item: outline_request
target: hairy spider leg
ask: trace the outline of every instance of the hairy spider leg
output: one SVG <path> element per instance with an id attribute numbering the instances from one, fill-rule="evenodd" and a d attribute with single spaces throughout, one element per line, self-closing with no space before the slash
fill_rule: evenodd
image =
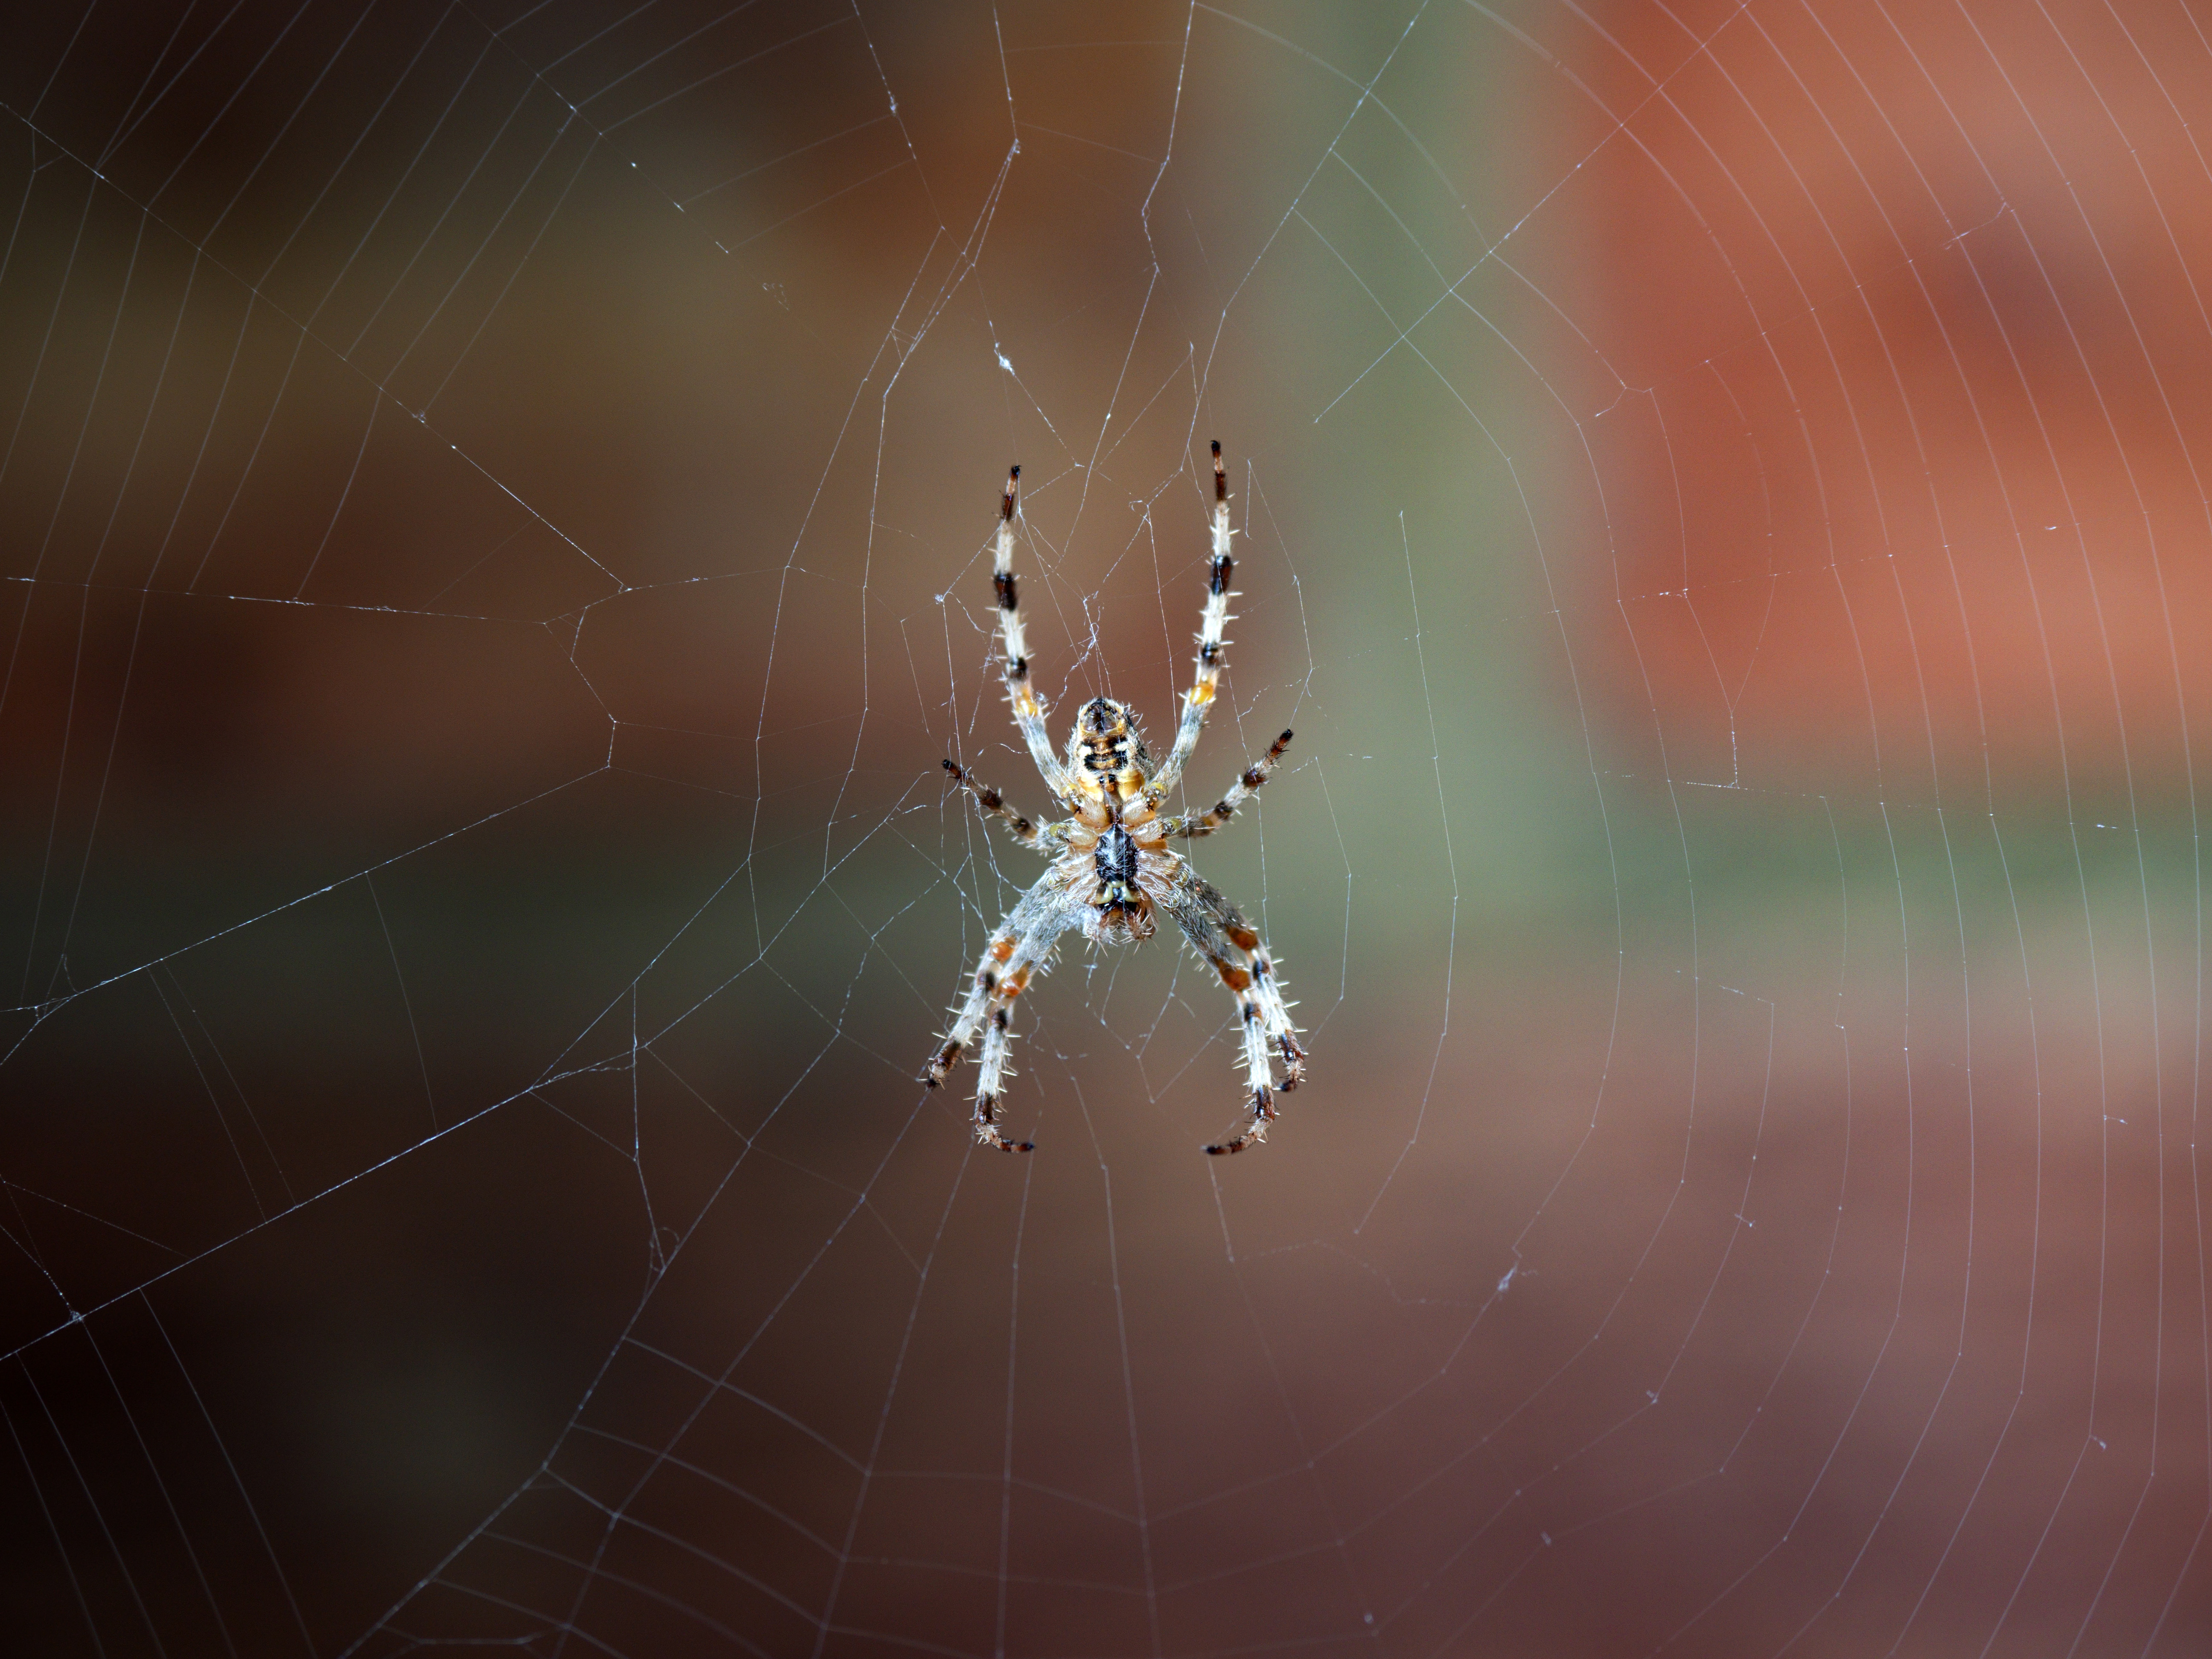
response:
<path id="1" fill-rule="evenodd" d="M 1004 1069 L 1007 1025 L 994 1016 L 1005 1011 L 1034 972 L 1040 972 L 1058 934 L 1078 924 L 1082 904 L 1068 890 L 1066 875 L 1056 867 L 1040 878 L 1013 906 L 988 943 L 968 992 L 941 1046 L 921 1079 L 931 1088 L 939 1087 L 981 1031 L 984 1040 L 984 1066 L 977 1100 L 978 1135 L 995 1144 L 1004 1145 L 982 1132 L 994 1113 Z"/>
<path id="2" fill-rule="evenodd" d="M 995 544 L 994 580 L 1003 642 L 1002 672 L 1014 719 L 1044 782 L 1058 800 L 1073 805 L 1077 786 L 1054 751 L 1047 725 L 1048 708 L 1033 684 L 1012 562 L 1020 467 L 1012 466 L 1002 495 L 1001 517 Z"/>
<path id="3" fill-rule="evenodd" d="M 1294 734 L 1286 729 L 1260 760 L 1250 765 L 1214 807 L 1202 812 L 1176 816 L 1159 820 L 1156 828 L 1165 836 L 1196 838 L 1207 836 L 1227 826 L 1242 804 L 1267 782 Z"/>
<path id="4" fill-rule="evenodd" d="M 1250 1120 L 1243 1132 L 1230 1141 L 1206 1146 L 1208 1154 L 1235 1153 L 1265 1139 L 1266 1126 L 1275 1118 L 1271 1060 L 1279 1055 L 1285 1068 L 1279 1091 L 1288 1093 L 1303 1081 L 1306 1053 L 1298 1042 L 1281 985 L 1264 942 L 1224 894 L 1188 870 L 1158 896 L 1197 951 L 1211 963 L 1238 1000 L 1242 1024 Z"/>
<path id="5" fill-rule="evenodd" d="M 972 1123 L 977 1145 L 1010 1152 L 1034 1151 L 1034 1143 L 1006 1141 L 998 1127 L 999 1109 L 1005 1095 L 1005 1079 L 1014 1073 L 1010 1062 L 1011 1026 L 1013 1001 L 1033 979 L 1048 972 L 1059 935 L 1073 924 L 1071 918 L 1048 918 L 1018 941 L 992 992 L 985 1024 Z"/>
<path id="6" fill-rule="evenodd" d="M 1231 532 L 1226 477 L 1218 441 L 1212 443 L 1215 490 L 1207 597 L 1202 616 L 1194 684 L 1186 695 L 1175 744 L 1158 773 L 1148 783 L 1143 794 L 1146 805 L 1155 808 L 1173 792 L 1200 739 L 1210 708 L 1216 696 L 1226 641 L 1224 635 L 1231 592 L 1228 586 L 1235 566 L 1231 554 Z"/>
<path id="7" fill-rule="evenodd" d="M 1037 851 L 1050 851 L 1051 831 L 1041 830 L 1028 818 L 1008 807 L 996 787 L 977 784 L 972 775 L 954 760 L 947 757 L 942 763 L 957 782 L 976 799 L 985 814 L 1004 820 L 1018 842 Z"/>
<path id="8" fill-rule="evenodd" d="M 1018 899 L 988 940 L 968 992 L 939 1050 L 921 1079 L 930 1087 L 939 1087 L 959 1062 L 982 1025 L 992 996 L 1019 942 L 1048 915 L 1062 911 L 1069 902 L 1064 875 L 1057 868 L 1047 872 Z"/>

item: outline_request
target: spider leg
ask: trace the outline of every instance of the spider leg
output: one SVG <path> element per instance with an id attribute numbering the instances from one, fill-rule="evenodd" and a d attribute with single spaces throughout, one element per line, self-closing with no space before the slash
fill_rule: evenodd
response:
<path id="1" fill-rule="evenodd" d="M 994 576 L 1003 643 L 1002 672 L 1014 719 L 1042 777 L 1056 799 L 1073 804 L 1076 793 L 1075 782 L 1055 753 L 1046 723 L 1047 706 L 1032 684 L 1023 620 L 1012 567 L 1014 530 L 1020 468 L 1013 466 L 1003 492 L 1001 518 L 995 544 Z"/>
<path id="2" fill-rule="evenodd" d="M 1231 530 L 1226 477 L 1218 441 L 1212 443 L 1215 490 L 1207 597 L 1201 620 L 1194 681 L 1186 697 L 1173 750 L 1144 791 L 1145 804 L 1156 808 L 1175 788 L 1200 739 L 1210 707 L 1215 699 L 1226 641 L 1224 637 L 1233 563 L 1231 555 Z"/>
<path id="3" fill-rule="evenodd" d="M 932 1089 L 940 1085 L 981 1033 L 983 1048 L 975 1111 L 977 1141 L 1008 1151 L 1029 1149 L 1004 1140 L 994 1127 L 1007 1061 L 1012 1003 L 1035 973 L 1042 972 L 1058 935 L 1074 924 L 1071 912 L 1081 907 L 1066 891 L 1065 875 L 1055 868 L 1028 889 L 993 934 L 944 1043 L 932 1059 L 921 1079 Z"/>
<path id="4" fill-rule="evenodd" d="M 1175 919 L 1196 951 L 1211 963 L 1240 1002 L 1250 1120 L 1243 1133 L 1228 1141 L 1206 1146 L 1211 1154 L 1234 1153 L 1265 1139 L 1266 1126 L 1276 1117 L 1272 1060 L 1279 1056 L 1285 1068 L 1279 1091 L 1288 1093 L 1303 1081 L 1306 1054 L 1297 1039 L 1279 981 L 1265 944 L 1230 900 L 1186 866 L 1162 888 L 1157 900 Z"/>
<path id="5" fill-rule="evenodd" d="M 1168 836 L 1202 837 L 1226 827 L 1244 801 L 1267 781 L 1294 734 L 1287 730 L 1277 738 L 1261 759 L 1250 765 L 1216 805 L 1206 811 L 1171 817 L 1159 821 L 1160 832 Z"/>
<path id="6" fill-rule="evenodd" d="M 969 773 L 957 762 L 947 757 L 942 763 L 957 783 L 976 799 L 985 814 L 1005 820 L 1017 841 L 1034 850 L 1051 851 L 1050 830 L 1041 830 L 1030 820 L 1006 806 L 1000 792 L 994 787 L 979 785 Z"/>
<path id="7" fill-rule="evenodd" d="M 1011 1025 L 1013 1001 L 1033 979 L 1049 970 L 1059 934 L 1073 923 L 1054 916 L 1048 918 L 1019 940 L 994 990 L 984 1030 L 973 1120 L 976 1144 L 1009 1152 L 1034 1151 L 1034 1143 L 1006 1141 L 997 1126 L 1006 1079 L 1014 1072 L 1010 1063 Z"/>
<path id="8" fill-rule="evenodd" d="M 1011 1040 L 1011 1006 L 1002 1004 L 993 1007 L 984 1036 L 978 1088 L 972 1121 L 976 1144 L 1011 1153 L 1034 1151 L 1034 1142 L 1006 1140 L 998 1127 L 999 1109 L 1003 1097 L 1003 1079 L 1013 1072 L 1007 1060 Z"/>

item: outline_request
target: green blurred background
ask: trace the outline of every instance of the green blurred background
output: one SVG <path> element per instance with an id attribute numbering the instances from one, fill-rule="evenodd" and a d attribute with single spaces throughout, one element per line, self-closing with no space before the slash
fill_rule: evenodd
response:
<path id="1" fill-rule="evenodd" d="M 2198 1165 L 2203 912 L 2191 733 L 2207 720 L 2208 426 L 2212 50 L 2179 5 L 1353 5 L 306 4 L 70 6 L 0 25 L 0 968 L 16 976 L 0 1049 L 0 1415 L 8 1620 L 37 1652 L 1185 1653 L 2192 1653 L 2212 1638 L 2212 1386 Z M 944 787 L 945 755 L 1042 812 L 994 667 L 988 550 L 1006 465 L 1024 468 L 1019 565 L 1040 687 L 1060 711 L 1108 690 L 1170 727 L 1198 618 L 1212 438 L 1229 456 L 1240 544 L 1230 687 L 1190 774 L 1200 805 L 1285 726 L 1297 741 L 1262 799 L 1195 860 L 1261 923 L 1297 998 L 1313 1064 L 1264 1151 L 1206 1159 L 1238 1108 L 1233 1008 L 1188 956 L 1069 951 L 1021 1007 L 1009 1121 L 1036 1153 L 991 1158 L 915 1077 L 988 930 L 1036 866 Z"/>

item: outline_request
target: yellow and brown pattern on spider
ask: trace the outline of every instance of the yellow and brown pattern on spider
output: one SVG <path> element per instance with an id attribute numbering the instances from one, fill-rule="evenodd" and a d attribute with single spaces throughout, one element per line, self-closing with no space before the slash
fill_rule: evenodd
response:
<path id="1" fill-rule="evenodd" d="M 1127 944 L 1151 938 L 1164 911 L 1239 1001 L 1248 1093 L 1241 1132 L 1205 1151 L 1231 1154 L 1261 1142 L 1276 1115 L 1273 1097 L 1299 1085 L 1306 1057 L 1267 946 L 1235 905 L 1192 870 L 1170 842 L 1209 835 L 1228 825 L 1244 800 L 1266 782 L 1292 738 L 1285 730 L 1209 810 L 1164 815 L 1160 807 L 1179 783 L 1218 690 L 1233 568 L 1227 478 L 1218 442 L 1214 442 L 1212 550 L 1194 684 L 1185 695 L 1175 745 L 1157 769 L 1129 707 L 1103 696 L 1084 703 L 1062 755 L 1053 748 L 1045 706 L 1034 687 L 1012 562 L 1021 469 L 1013 467 L 1003 492 L 993 576 L 1003 648 L 1002 672 L 1016 725 L 1046 786 L 1067 816 L 1041 826 L 1007 806 L 998 790 L 981 784 L 951 758 L 944 766 L 988 814 L 1004 821 L 1019 842 L 1051 856 L 1051 866 L 1018 900 L 995 931 L 923 1080 L 936 1088 L 980 1039 L 981 1051 L 973 1121 L 977 1143 L 1009 1152 L 1032 1151 L 1032 1143 L 1006 1140 L 998 1125 L 1010 1056 L 1012 1003 L 1034 977 L 1048 970 L 1060 936 L 1078 928 L 1094 944 Z"/>

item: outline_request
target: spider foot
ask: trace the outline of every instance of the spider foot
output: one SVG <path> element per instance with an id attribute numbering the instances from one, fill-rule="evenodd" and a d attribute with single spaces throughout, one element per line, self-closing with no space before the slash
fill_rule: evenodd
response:
<path id="1" fill-rule="evenodd" d="M 1249 1125 L 1243 1133 L 1226 1142 L 1206 1145 L 1203 1150 L 1209 1155 L 1233 1155 L 1252 1146 L 1265 1144 L 1267 1125 L 1276 1120 L 1277 1115 L 1272 1102 L 1272 1090 L 1264 1085 L 1255 1089 L 1251 1104 L 1252 1117 Z"/>
<path id="2" fill-rule="evenodd" d="M 999 1097 L 992 1096 L 983 1096 L 977 1098 L 973 1122 L 976 1145 L 1007 1152 L 1029 1152 L 1034 1151 L 1034 1142 L 1014 1142 L 1006 1139 L 997 1126 Z"/>
<path id="3" fill-rule="evenodd" d="M 920 1079 L 932 1089 L 940 1086 L 947 1075 L 958 1065 L 964 1054 L 964 1045 L 957 1042 L 950 1042 L 933 1057 Z"/>
<path id="4" fill-rule="evenodd" d="M 1278 1048 L 1285 1061 L 1285 1075 L 1279 1088 L 1281 1092 L 1288 1092 L 1298 1087 L 1304 1079 L 1306 1052 L 1292 1035 L 1285 1032 L 1276 1039 Z"/>

